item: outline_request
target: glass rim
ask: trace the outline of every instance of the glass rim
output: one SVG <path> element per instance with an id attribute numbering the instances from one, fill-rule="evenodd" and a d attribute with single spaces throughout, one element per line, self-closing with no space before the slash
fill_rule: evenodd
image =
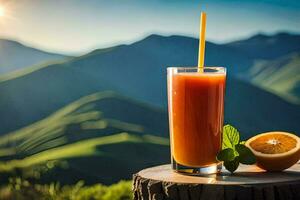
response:
<path id="1" fill-rule="evenodd" d="M 177 66 L 179 67 L 167 67 L 167 71 L 176 70 L 197 70 L 197 71 L 193 71 L 179 72 L 180 73 L 194 73 L 198 72 L 198 70 L 198 69 L 202 69 L 206 70 L 204 69 L 217 70 L 215 71 L 207 71 L 203 73 L 225 73 L 225 75 L 227 71 L 226 67 L 218 66 L 205 66 L 201 68 L 196 67 L 198 66 L 190 67 L 183 67 Z"/>
<path id="2" fill-rule="evenodd" d="M 198 69 L 198 67 L 196 66 L 191 66 L 185 67 L 181 66 L 183 67 L 179 66 L 175 67 L 171 66 L 173 67 L 167 67 L 167 69 Z M 206 66 L 202 67 L 203 70 L 203 68 L 205 69 L 226 69 L 226 67 L 220 66 Z"/>

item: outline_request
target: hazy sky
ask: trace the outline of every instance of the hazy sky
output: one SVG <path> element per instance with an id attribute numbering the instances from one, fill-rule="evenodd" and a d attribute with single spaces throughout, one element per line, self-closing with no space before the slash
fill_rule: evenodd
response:
<path id="1" fill-rule="evenodd" d="M 96 48 L 101 48 L 121 43 L 129 43 L 152 33 L 158 33 L 166 35 L 179 34 L 197 37 L 199 28 L 199 17 L 201 10 L 206 11 L 208 19 L 207 32 L 207 39 L 216 42 L 223 42 L 246 37 L 258 32 L 274 33 L 280 31 L 288 31 L 300 33 L 300 0 L 222 0 L 152 0 L 0 0 L 0 5 L 4 6 L 4 16 L 0 17 L 0 37 L 16 39 L 33 46 L 47 50 L 74 54 L 86 52 Z"/>

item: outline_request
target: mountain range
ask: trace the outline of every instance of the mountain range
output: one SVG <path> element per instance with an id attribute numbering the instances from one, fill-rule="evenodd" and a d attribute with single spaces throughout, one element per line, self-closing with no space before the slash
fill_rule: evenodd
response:
<path id="1" fill-rule="evenodd" d="M 283 33 L 278 33 L 274 35 L 258 34 L 251 37 L 247 39 L 238 41 L 231 42 L 224 45 L 238 49 L 242 53 L 254 59 L 275 59 L 288 54 L 294 53 L 300 51 L 300 37 L 298 34 L 294 34 L 282 32 Z"/>
<path id="2" fill-rule="evenodd" d="M 41 50 L 30 47 L 27 46 L 15 41 L 11 40 L 4 39 L 0 39 L 0 74 L 4 74 L 5 73 L 10 72 L 28 67 L 30 67 L 34 65 L 45 65 L 46 63 L 50 64 L 50 63 L 72 58 L 71 56 L 60 55 L 60 54 L 46 52 Z"/>
<path id="3" fill-rule="evenodd" d="M 16 76 L 4 75 L 0 77 L 0 91 L 3 95 L 0 101 L 0 107 L 1 111 L 0 118 L 4 124 L 0 127 L 0 133 L 3 134 L 17 129 L 32 123 L 45 117 L 71 102 L 79 98 L 92 93 L 105 90 L 111 90 L 155 106 L 166 108 L 167 103 L 166 94 L 166 66 L 194 66 L 197 61 L 197 48 L 198 43 L 196 39 L 180 36 L 173 36 L 167 37 L 156 35 L 152 35 L 131 45 L 122 45 L 107 49 L 97 50 L 82 56 L 61 63 L 44 66 L 28 73 L 24 70 Z M 211 65 L 228 66 L 228 78 L 226 104 L 231 106 L 227 106 L 226 121 L 235 124 L 246 134 L 277 128 L 282 130 L 299 131 L 297 125 L 299 106 L 288 103 L 269 92 L 254 86 L 247 81 L 241 80 L 240 75 L 248 72 L 255 60 L 248 59 L 246 54 L 239 55 L 239 51 L 232 47 L 226 47 L 208 42 L 206 64 Z M 279 119 L 277 123 L 267 115 L 275 116 L 280 115 L 278 109 L 285 110 L 286 120 Z M 247 102 L 248 94 L 256 98 L 250 100 L 256 103 L 250 103 L 247 107 L 241 106 L 243 102 Z M 266 116 L 260 111 L 267 106 L 265 102 L 269 102 L 270 107 Z M 249 109 L 250 117 L 245 117 L 244 112 Z M 272 110 L 275 101 L 280 103 Z M 241 84 L 244 88 L 237 90 Z M 295 71 L 300 67 L 296 66 Z M 248 41 L 252 41 L 251 37 Z M 252 117 L 250 113 L 254 113 Z"/>
<path id="4" fill-rule="evenodd" d="M 36 171 L 35 166 L 42 165 L 43 173 L 42 179 L 46 181 L 60 176 L 60 181 L 67 183 L 73 182 L 81 178 L 94 182 L 112 183 L 121 178 L 129 178 L 134 171 L 152 165 L 169 162 L 166 75 L 166 66 L 195 66 L 197 62 L 198 39 L 181 36 L 170 36 L 150 35 L 144 39 L 131 44 L 96 50 L 82 56 L 47 65 L 47 64 L 24 68 L 0 76 L 0 119 L 2 123 L 0 127 L 0 171 L 7 171 L 21 168 Z M 244 140 L 258 133 L 273 130 L 281 130 L 300 134 L 299 78 L 299 35 L 281 33 L 273 36 L 257 35 L 245 40 L 224 44 L 206 43 L 206 66 L 224 66 L 228 69 L 226 89 L 225 112 L 225 122 L 234 125 L 241 133 Z M 53 169 L 53 165 L 62 166 Z M 64 162 L 69 166 L 64 168 Z M 93 165 L 86 165 L 92 161 Z"/>

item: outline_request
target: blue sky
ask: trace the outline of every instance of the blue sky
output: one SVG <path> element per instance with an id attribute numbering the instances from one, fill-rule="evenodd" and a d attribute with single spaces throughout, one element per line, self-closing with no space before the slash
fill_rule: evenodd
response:
<path id="1" fill-rule="evenodd" d="M 201 11 L 206 11 L 208 19 L 207 26 L 207 37 L 210 41 L 221 43 L 247 37 L 258 32 L 262 32 L 270 34 L 281 31 L 300 33 L 300 0 L 266 0 L 262 1 L 252 0 L 195 0 L 191 1 L 185 0 L 86 0 L 0 0 L 0 6 L 4 7 L 5 15 L 0 18 L 0 37 L 16 39 L 42 49 L 70 54 L 80 54 L 96 48 L 101 48 L 121 43 L 130 43 L 144 37 L 149 34 L 154 33 L 166 35 L 177 34 L 197 37 L 199 28 L 199 16 Z"/>

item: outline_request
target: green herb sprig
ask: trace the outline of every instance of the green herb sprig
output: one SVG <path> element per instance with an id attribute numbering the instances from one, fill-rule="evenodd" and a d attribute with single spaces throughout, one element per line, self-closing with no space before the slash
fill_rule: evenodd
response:
<path id="1" fill-rule="evenodd" d="M 222 150 L 218 153 L 217 158 L 217 160 L 222 161 L 226 169 L 232 173 L 237 169 L 240 163 L 244 164 L 249 165 L 256 163 L 256 159 L 254 155 L 250 149 L 244 145 L 245 141 L 240 141 L 240 134 L 237 129 L 230 125 L 225 125 L 223 128 L 223 135 Z"/>

